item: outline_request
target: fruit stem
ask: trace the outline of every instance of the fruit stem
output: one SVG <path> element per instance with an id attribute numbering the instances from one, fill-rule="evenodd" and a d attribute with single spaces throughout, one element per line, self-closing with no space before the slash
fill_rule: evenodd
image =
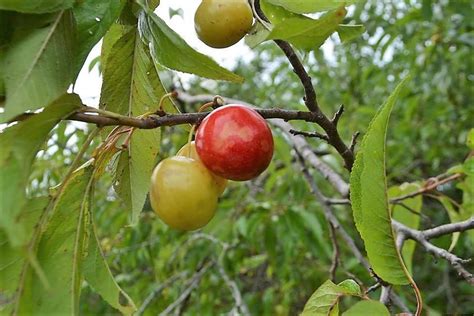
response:
<path id="1" fill-rule="evenodd" d="M 164 102 L 167 98 L 173 98 L 177 96 L 177 92 L 176 91 L 172 91 L 174 92 L 167 93 L 162 96 L 159 103 L 159 110 L 157 112 L 158 114 L 162 113 L 165 114 L 165 112 L 163 108 Z"/>
<path id="2" fill-rule="evenodd" d="M 192 137 L 194 132 L 196 128 L 196 125 L 193 125 L 190 131 L 188 136 L 188 140 L 187 145 L 188 143 L 187 157 L 190 158 L 191 158 L 191 147 Z"/>
<path id="3" fill-rule="evenodd" d="M 212 108 L 214 106 L 215 102 L 213 101 L 211 102 L 209 102 L 204 104 L 199 108 L 198 112 L 200 113 L 209 108 Z"/>

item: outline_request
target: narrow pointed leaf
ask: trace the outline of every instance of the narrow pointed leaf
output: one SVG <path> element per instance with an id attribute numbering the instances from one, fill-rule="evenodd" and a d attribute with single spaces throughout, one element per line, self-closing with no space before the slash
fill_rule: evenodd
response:
<path id="1" fill-rule="evenodd" d="M 289 12 L 282 8 L 267 4 L 262 7 L 268 15 L 272 16 L 271 20 L 274 26 L 267 38 L 268 39 L 276 39 L 285 40 L 291 43 L 297 47 L 306 50 L 311 50 L 319 48 L 327 39 L 332 34 L 336 31 L 340 23 L 346 14 L 346 10 L 342 7 L 324 14 L 319 19 L 314 19 L 301 15 L 296 14 Z"/>
<path id="2" fill-rule="evenodd" d="M 474 216 L 474 156 L 471 154 L 464 162 L 462 166 L 462 172 L 466 175 L 462 182 L 458 183 L 457 187 L 462 190 L 463 194 L 462 198 L 462 202 L 460 212 L 460 219 L 465 220 Z M 474 129 L 471 129 L 468 135 L 467 144 L 471 150 L 474 150 Z M 474 246 L 474 230 L 470 230 L 465 233 L 468 237 L 471 244 Z"/>
<path id="3" fill-rule="evenodd" d="M 6 94 L 5 112 L 0 115 L 0 123 L 5 122 L 20 114 L 29 110 L 35 110 L 46 106 L 64 93 L 72 81 L 73 77 L 74 44 L 74 38 L 75 26 L 74 19 L 70 10 L 65 10 L 53 15 L 43 15 L 34 20 L 29 31 L 14 35 L 9 47 L 5 54 L 3 70 Z M 41 28 L 35 28 L 40 23 L 47 25 Z"/>
<path id="4" fill-rule="evenodd" d="M 397 87 L 372 120 L 366 134 L 363 139 L 351 173 L 350 183 L 352 207 L 356 227 L 363 239 L 369 260 L 375 273 L 385 281 L 394 284 L 407 284 L 409 281 L 406 270 L 395 245 L 394 235 L 391 224 L 391 218 L 388 205 L 385 166 L 385 142 L 390 114 L 400 93 L 408 81 L 406 78 Z"/>
<path id="5" fill-rule="evenodd" d="M 188 73 L 195 74 L 202 77 L 219 80 L 223 80 L 240 83 L 243 82 L 243 78 L 220 66 L 213 60 L 207 56 L 196 51 L 191 47 L 159 17 L 152 12 L 146 13 L 142 12 L 139 18 L 140 35 L 149 46 L 152 55 L 155 62 L 170 69 Z"/>
<path id="6" fill-rule="evenodd" d="M 0 228 L 4 229 L 14 247 L 25 243 L 28 237 L 28 233 L 21 220 L 18 216 L 26 203 L 26 195 L 25 191 L 33 162 L 37 153 L 41 146 L 45 141 L 51 129 L 58 123 L 60 119 L 65 118 L 82 104 L 80 98 L 76 95 L 64 95 L 49 106 L 42 112 L 0 132 L 0 168 L 1 172 L 0 181 Z"/>
<path id="7" fill-rule="evenodd" d="M 52 215 L 47 224 L 45 229 L 40 238 L 35 255 L 36 261 L 46 277 L 49 287 L 45 286 L 44 281 L 39 278 L 37 273 L 27 264 L 18 286 L 18 295 L 14 314 L 22 315 L 33 314 L 49 315 L 58 314 L 66 315 L 77 314 L 82 279 L 82 270 L 81 266 L 86 249 L 87 243 L 89 196 L 92 180 L 92 167 L 87 167 L 76 172 L 72 177 L 54 204 Z"/>
<path id="8" fill-rule="evenodd" d="M 2 230 L 0 230 L 0 292 L 8 298 L 9 298 L 13 295 L 19 280 L 21 269 L 26 258 L 26 254 L 24 249 L 20 247 L 13 247 L 9 242 L 7 234 Z M 27 236 L 31 236 L 34 228 L 42 212 L 50 199 L 47 197 L 38 197 L 29 200 L 25 203 L 24 207 L 19 216 L 27 233 Z"/>
<path id="9" fill-rule="evenodd" d="M 75 70 L 77 75 L 94 45 L 101 39 L 110 27 L 118 18 L 126 0 L 103 1 L 91 0 L 84 0 L 76 3 L 73 9 L 74 16 L 77 24 L 77 36 L 78 50 L 76 54 L 76 61 Z"/>
<path id="10" fill-rule="evenodd" d="M 93 223 L 91 223 L 91 234 L 89 241 L 87 252 L 87 256 L 84 261 L 83 270 L 85 279 L 95 292 L 101 295 L 102 298 L 115 308 L 125 315 L 131 315 L 136 309 L 134 303 L 115 281 L 106 261 L 102 253 Z M 119 300 L 120 296 L 126 297 L 127 305 L 122 305 Z"/>
<path id="11" fill-rule="evenodd" d="M 468 217 L 464 218 L 463 219 L 461 215 L 455 208 L 449 197 L 445 196 L 441 196 L 437 198 L 441 204 L 442 204 L 446 211 L 449 217 L 451 223 L 458 222 L 467 219 Z M 451 242 L 450 247 L 449 245 L 448 251 L 452 251 L 456 245 L 458 241 L 460 236 L 460 232 L 454 232 L 452 235 Z"/>
<path id="12" fill-rule="evenodd" d="M 111 111 L 130 116 L 139 116 L 151 111 L 156 111 L 161 97 L 166 93 L 160 81 L 155 68 L 143 44 L 134 28 L 131 28 L 114 44 L 109 53 L 104 71 L 104 81 L 101 96 L 101 105 Z M 160 128 L 151 130 L 135 130 L 126 149 L 121 153 L 115 177 L 115 188 L 117 193 L 123 201 L 126 207 L 131 213 L 131 223 L 135 224 L 144 204 L 149 189 L 148 184 L 159 148 L 160 142 Z M 170 102 L 165 102 L 165 108 L 166 112 L 173 112 L 174 108 Z"/>
<path id="13" fill-rule="evenodd" d="M 115 44 L 123 35 L 129 31 L 132 27 L 122 25 L 114 23 L 109 29 L 106 33 L 102 41 L 100 60 L 102 69 L 106 69 L 106 64 L 109 54 L 112 50 L 112 49 Z"/>

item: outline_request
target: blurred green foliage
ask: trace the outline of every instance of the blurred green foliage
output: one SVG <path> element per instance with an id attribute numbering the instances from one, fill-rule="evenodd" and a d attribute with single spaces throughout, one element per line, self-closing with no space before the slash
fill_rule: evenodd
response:
<path id="1" fill-rule="evenodd" d="M 205 229 L 196 233 L 182 233 L 169 229 L 155 216 L 147 202 L 136 227 L 127 227 L 128 213 L 111 189 L 111 176 L 106 174 L 97 185 L 95 215 L 102 247 L 117 281 L 140 307 L 149 295 L 170 277 L 176 277 L 151 300 L 144 315 L 156 315 L 177 299 L 189 285 L 189 278 L 208 260 L 216 260 L 237 284 L 252 315 L 295 315 L 301 311 L 306 301 L 317 287 L 328 279 L 332 248 L 327 225 L 319 206 L 302 177 L 291 146 L 275 128 L 275 155 L 270 168 L 258 179 L 245 183 L 231 183 L 220 201 L 217 215 Z M 390 186 L 415 181 L 443 173 L 451 166 L 462 163 L 467 156 L 466 135 L 474 120 L 473 92 L 474 60 L 471 55 L 474 44 L 472 2 L 463 0 L 377 1 L 362 2 L 350 9 L 348 19 L 366 25 L 367 32 L 359 39 L 342 45 L 335 36 L 325 53 L 321 50 L 301 56 L 315 83 L 320 105 L 329 116 L 343 103 L 346 111 L 340 122 L 341 135 L 348 141 L 355 131 L 366 132 L 367 124 L 398 82 L 410 72 L 413 76 L 408 92 L 401 97 L 394 111 L 389 130 L 387 163 Z M 195 79 L 186 85 L 188 92 L 217 94 L 247 101 L 261 107 L 275 107 L 303 109 L 302 88 L 283 55 L 274 44 L 268 43 L 256 47 L 255 56 L 247 56 L 239 61 L 235 71 L 247 80 L 242 85 Z M 434 314 L 473 313 L 472 288 L 460 279 L 445 261 L 434 259 L 423 251 L 415 251 L 413 273 L 429 309 Z M 86 136 L 86 127 L 72 123 L 61 123 L 35 163 L 30 192 L 42 194 L 58 183 Z M 214 265 L 203 277 L 198 286 L 182 306 L 182 313 L 186 315 L 216 315 L 231 311 L 235 304 L 231 291 Z M 356 277 L 366 288 L 374 281 L 341 241 L 341 263 L 335 281 Z M 180 128 L 163 128 L 161 158 L 174 154 L 186 141 L 186 131 Z M 117 314 L 84 284 L 81 306 L 82 314 Z M 425 198 L 422 211 L 430 220 L 421 219 L 421 228 L 448 222 L 449 218 L 439 202 Z M 362 249 L 362 244 L 354 227 L 350 207 L 336 206 L 337 216 Z M 462 233 L 454 252 L 462 258 L 473 257 L 473 246 Z M 461 203 L 462 192 L 452 183 L 441 188 L 444 193 Z M 323 159 L 348 178 L 337 155 L 324 155 Z M 415 304 L 410 287 L 396 289 L 413 311 Z M 314 171 L 314 175 L 325 194 L 337 197 L 321 176 Z M 309 140 L 317 152 L 335 152 L 320 140 Z M 297 122 L 295 128 L 311 131 L 315 125 Z M 435 241 L 440 246 L 449 247 L 450 235 Z M 341 309 L 346 310 L 351 299 L 343 299 Z M 197 108 L 182 104 L 183 110 L 192 111 Z M 175 77 L 166 80 L 176 85 Z M 221 242 L 228 247 L 224 253 Z"/>

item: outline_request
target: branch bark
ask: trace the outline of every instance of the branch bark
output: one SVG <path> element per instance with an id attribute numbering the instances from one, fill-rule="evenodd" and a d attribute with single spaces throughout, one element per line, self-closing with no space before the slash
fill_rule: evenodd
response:
<path id="1" fill-rule="evenodd" d="M 411 239 L 415 241 L 425 248 L 426 251 L 431 253 L 437 257 L 447 260 L 460 276 L 462 276 L 469 284 L 474 285 L 474 276 L 464 268 L 463 264 L 469 262 L 470 259 L 465 260 L 442 248 L 436 246 L 429 242 L 429 239 L 438 237 L 455 232 L 461 232 L 474 228 L 474 217 L 472 217 L 466 221 L 444 225 L 434 228 L 422 231 L 416 230 L 408 227 L 396 221 L 392 220 L 392 225 L 397 232 L 397 237 L 396 244 L 400 251 L 402 247 L 405 239 Z"/>
<path id="2" fill-rule="evenodd" d="M 343 178 L 315 154 L 304 137 L 300 136 L 292 136 L 290 132 L 292 125 L 286 122 L 282 121 L 272 120 L 271 123 L 279 128 L 288 136 L 292 143 L 295 149 L 303 158 L 307 162 L 314 168 L 320 172 L 323 177 L 344 197 L 348 197 L 349 193 L 349 186 Z"/>
<path id="3" fill-rule="evenodd" d="M 187 284 L 185 289 L 178 298 L 163 311 L 158 315 L 162 316 L 169 315 L 169 313 L 179 306 L 187 299 L 194 289 L 198 286 L 200 281 L 204 275 L 215 263 L 214 261 L 209 261 L 191 277 Z"/>

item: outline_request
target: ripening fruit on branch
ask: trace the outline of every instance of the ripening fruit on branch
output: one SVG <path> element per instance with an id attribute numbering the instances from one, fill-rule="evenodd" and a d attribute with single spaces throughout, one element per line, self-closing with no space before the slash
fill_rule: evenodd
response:
<path id="1" fill-rule="evenodd" d="M 232 104 L 217 109 L 212 112 L 203 120 L 196 133 L 196 148 L 200 158 L 205 166 L 213 173 L 224 178 L 232 180 L 241 181 L 249 180 L 259 175 L 267 168 L 271 161 L 274 147 L 272 134 L 267 122 L 254 110 L 244 105 Z"/>
<path id="2" fill-rule="evenodd" d="M 215 213 L 217 206 L 219 190 L 215 182 L 215 178 L 200 161 L 182 156 L 174 156 L 161 161 L 154 170 L 151 178 L 150 199 L 151 205 L 153 209 L 162 220 L 168 225 L 173 228 L 186 231 L 193 230 L 203 227 L 211 220 Z"/>
<path id="3" fill-rule="evenodd" d="M 180 149 L 176 155 L 179 156 L 185 156 L 193 159 L 198 161 L 202 163 L 200 158 L 198 154 L 197 153 L 195 143 L 193 140 L 191 143 L 187 143 Z M 211 173 L 211 171 L 209 171 L 213 177 L 216 185 L 218 189 L 218 192 L 219 196 L 223 193 L 226 187 L 228 181 L 225 179 L 216 175 Z"/>
<path id="4" fill-rule="evenodd" d="M 195 16 L 195 29 L 199 39 L 207 45 L 216 48 L 225 48 L 233 45 L 245 36 L 247 32 L 251 29 L 253 21 L 253 14 L 247 0 L 203 0 L 196 11 Z"/>

